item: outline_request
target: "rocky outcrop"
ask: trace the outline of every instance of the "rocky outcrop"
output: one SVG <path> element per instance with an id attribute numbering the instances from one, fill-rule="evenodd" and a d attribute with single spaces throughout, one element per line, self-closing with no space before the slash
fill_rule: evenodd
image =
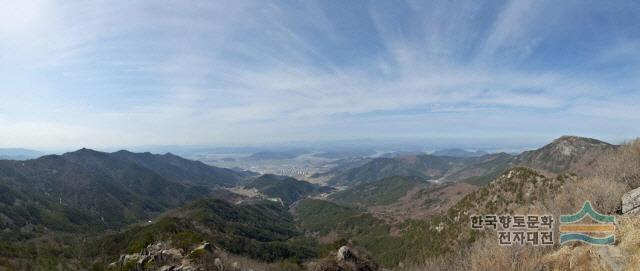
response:
<path id="1" fill-rule="evenodd" d="M 636 188 L 636 189 L 630 191 L 625 194 L 622 198 L 622 213 L 625 214 L 639 214 L 640 212 L 640 188 Z"/>
<path id="2" fill-rule="evenodd" d="M 173 271 L 183 271 L 212 270 L 221 271 L 225 270 L 223 265 L 219 258 L 214 258 L 216 254 L 212 245 L 208 243 L 203 243 L 191 251 L 187 253 L 180 249 L 169 247 L 165 242 L 159 242 L 148 246 L 141 252 L 137 253 L 122 255 L 119 260 L 109 265 L 109 270 L 120 270 L 141 271 L 150 270 Z M 213 265 L 216 269 L 205 268 L 199 259 L 211 257 Z"/>
<path id="3" fill-rule="evenodd" d="M 336 261 L 338 265 L 343 267 L 347 270 L 360 271 L 374 271 L 379 270 L 378 266 L 375 264 L 365 252 L 349 246 L 341 246 L 336 256 Z"/>
<path id="4" fill-rule="evenodd" d="M 237 255 L 232 254 L 207 242 L 191 246 L 190 249 L 180 249 L 170 246 L 170 242 L 158 242 L 148 246 L 139 253 L 121 255 L 119 259 L 108 266 L 106 270 L 113 271 L 148 271 L 152 270 L 167 271 L 280 271 L 284 269 L 277 263 L 268 263 L 257 261 Z"/>
<path id="5" fill-rule="evenodd" d="M 329 258 L 309 264 L 308 270 L 315 271 L 377 271 L 382 270 L 371 259 L 367 253 L 361 249 L 350 246 L 341 246 L 333 258 Z"/>

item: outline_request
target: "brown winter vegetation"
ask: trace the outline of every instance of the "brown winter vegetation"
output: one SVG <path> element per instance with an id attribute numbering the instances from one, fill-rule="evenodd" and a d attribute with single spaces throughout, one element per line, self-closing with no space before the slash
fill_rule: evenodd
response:
<path id="1" fill-rule="evenodd" d="M 636 216 L 627 216 L 619 218 L 619 225 L 617 229 L 616 235 L 619 241 L 620 242 L 616 245 L 629 254 L 627 261 L 627 266 L 629 270 L 633 267 L 640 267 L 640 217 Z"/>
<path id="2" fill-rule="evenodd" d="M 402 269 L 404 270 L 515 270 L 611 270 L 614 266 L 620 270 L 636 270 L 640 264 L 640 215 L 617 215 L 616 246 L 597 247 L 576 243 L 563 246 L 540 247 L 526 246 L 499 246 L 494 233 L 484 234 L 469 245 L 446 255 L 430 258 L 423 264 Z M 588 174 L 574 178 L 566 178 L 564 183 L 549 197 L 543 197 L 532 200 L 523 200 L 518 208 L 514 208 L 514 213 L 550 213 L 556 215 L 573 213 L 581 207 L 585 200 L 589 200 L 600 213 L 615 214 L 619 209 L 622 194 L 640 186 L 640 140 L 634 140 L 623 145 L 598 159 Z"/>

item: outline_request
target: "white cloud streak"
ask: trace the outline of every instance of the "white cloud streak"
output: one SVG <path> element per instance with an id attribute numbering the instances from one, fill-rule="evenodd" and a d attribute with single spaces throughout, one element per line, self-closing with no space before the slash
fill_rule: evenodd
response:
<path id="1" fill-rule="evenodd" d="M 457 3 L 439 2 L 426 7 L 421 3 L 411 3 L 405 24 L 378 7 L 371 7 L 360 20 L 371 21 L 378 36 L 369 38 L 371 43 L 381 42 L 382 52 L 374 50 L 355 65 L 347 65 L 331 54 L 332 46 L 353 42 L 357 33 L 342 34 L 336 20 L 319 1 L 289 7 L 277 2 L 237 1 L 197 4 L 178 2 L 96 2 L 58 3 L 43 0 L 12 2 L 10 10 L 20 10 L 25 16 L 0 16 L 0 73 L 0 79 L 6 83 L 0 87 L 0 116 L 4 124 L 0 142 L 18 146 L 76 146 L 80 141 L 91 145 L 176 144 L 232 143 L 329 138 L 351 138 L 409 133 L 427 138 L 441 125 L 456 123 L 448 134 L 474 127 L 479 135 L 490 135 L 490 130 L 468 124 L 480 121 L 475 114 L 490 114 L 486 126 L 514 131 L 557 132 L 560 128 L 549 129 L 539 118 L 552 116 L 576 122 L 580 115 L 637 120 L 623 110 L 633 109 L 637 97 L 596 102 L 583 96 L 600 97 L 637 87 L 636 82 L 626 81 L 614 86 L 610 82 L 568 71 L 521 68 L 553 30 L 538 26 L 548 12 L 549 2 L 513 2 L 494 10 L 499 13 L 487 23 L 485 6 L 471 2 Z M 628 54 L 635 42 L 608 46 L 594 65 L 606 64 Z M 393 118 L 395 132 L 385 130 L 384 114 Z M 523 118 L 536 127 L 524 129 L 520 123 Z M 572 130 L 589 131 L 586 126 Z M 354 129 L 343 130 L 345 123 Z M 503 114 L 517 117 L 496 117 Z"/>

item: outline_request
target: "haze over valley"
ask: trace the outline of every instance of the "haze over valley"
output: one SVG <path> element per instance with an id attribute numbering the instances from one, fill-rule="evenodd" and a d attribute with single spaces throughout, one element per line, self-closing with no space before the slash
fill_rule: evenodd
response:
<path id="1" fill-rule="evenodd" d="M 441 1 L 389 0 L 308 1 L 232 0 L 206 1 L 115 1 L 0 0 L 0 270 L 185 271 L 525 271 L 640 271 L 640 53 L 640 4 L 636 1 Z"/>

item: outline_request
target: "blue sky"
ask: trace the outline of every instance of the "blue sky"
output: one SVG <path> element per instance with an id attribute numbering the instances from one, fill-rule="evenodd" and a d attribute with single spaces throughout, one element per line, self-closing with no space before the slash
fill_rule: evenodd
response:
<path id="1" fill-rule="evenodd" d="M 540 144 L 564 134 L 577 134 L 617 142 L 640 135 L 640 73 L 640 3 L 632 1 L 197 1 L 0 1 L 0 130 L 0 147 L 98 147 L 166 144 L 198 145 L 253 144 L 296 141 L 367 139 L 394 140 L 448 140 L 466 145 L 513 140 Z"/>

